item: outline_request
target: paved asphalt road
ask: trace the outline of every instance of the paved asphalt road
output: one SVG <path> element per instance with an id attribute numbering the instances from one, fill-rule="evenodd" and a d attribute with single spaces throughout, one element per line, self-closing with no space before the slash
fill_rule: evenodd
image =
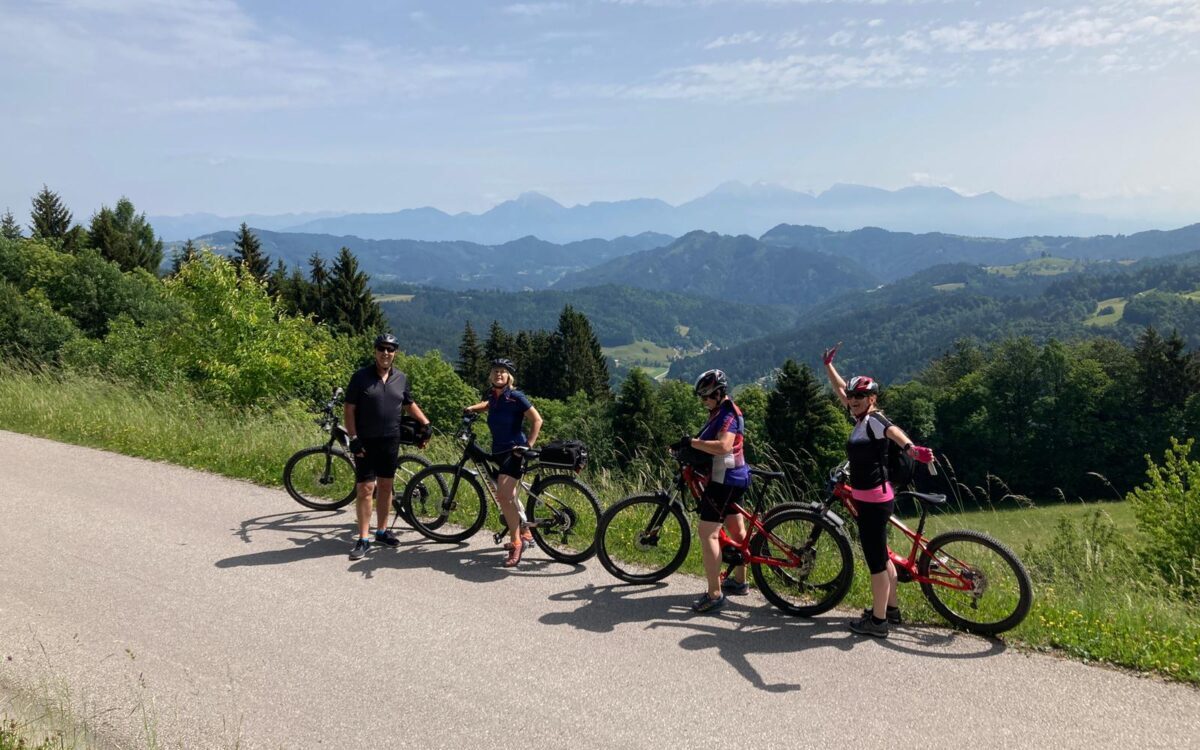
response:
<path id="1" fill-rule="evenodd" d="M 620 587 L 594 562 L 579 568 L 552 563 L 539 552 L 515 573 L 499 567 L 503 554 L 480 539 L 465 547 L 429 545 L 409 530 L 398 550 L 378 549 L 354 564 L 347 560 L 352 513 L 303 512 L 285 493 L 162 464 L 0 432 L 3 478 L 0 503 L 0 683 L 75 704 L 74 712 L 117 743 L 193 748 L 519 747 L 523 748 L 672 747 L 1200 747 L 1200 690 L 1006 648 L 1001 644 L 936 628 L 902 627 L 886 642 L 854 638 L 844 629 L 845 613 L 809 621 L 783 617 L 756 595 L 738 601 L 717 616 L 693 616 L 686 607 L 698 590 L 696 580 L 678 577 L 659 587 Z"/>

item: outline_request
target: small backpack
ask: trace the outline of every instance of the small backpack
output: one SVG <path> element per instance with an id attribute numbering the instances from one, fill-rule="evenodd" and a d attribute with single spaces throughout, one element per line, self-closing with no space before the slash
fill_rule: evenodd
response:
<path id="1" fill-rule="evenodd" d="M 887 474 L 887 479 L 897 491 L 906 489 L 914 481 L 917 462 L 893 440 L 888 439 Z"/>

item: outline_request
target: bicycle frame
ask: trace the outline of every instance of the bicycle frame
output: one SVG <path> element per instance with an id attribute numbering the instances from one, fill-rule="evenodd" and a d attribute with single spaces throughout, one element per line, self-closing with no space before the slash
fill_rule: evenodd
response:
<path id="1" fill-rule="evenodd" d="M 718 538 L 723 560 L 727 549 L 737 551 L 738 562 L 727 563 L 726 577 L 734 565 L 760 564 L 775 567 L 799 567 L 804 560 L 788 544 L 766 530 L 762 522 L 763 513 L 756 509 L 748 510 L 739 503 L 734 503 L 731 508 L 747 521 L 747 532 L 741 541 L 735 541 L 726 533 L 723 523 L 719 530 Z M 688 511 L 682 500 L 685 488 L 696 505 L 701 501 L 706 481 L 690 466 L 681 464 L 674 493 L 663 507 L 664 515 L 671 504 L 677 504 Z M 787 561 L 772 557 L 761 557 L 750 552 L 752 544 L 758 535 L 766 537 L 787 556 Z M 773 481 L 774 477 L 767 476 L 764 481 Z M 660 525 L 664 519 L 654 519 L 658 523 L 653 525 Z"/>
<path id="2" fill-rule="evenodd" d="M 977 597 L 982 593 L 979 582 L 957 572 L 958 569 L 970 570 L 970 566 L 944 553 L 938 558 L 933 558 L 937 571 L 931 564 L 929 576 L 919 573 L 919 552 L 928 555 L 928 544 L 923 532 L 928 515 L 928 508 L 924 502 L 918 502 L 921 512 L 916 531 L 910 528 L 893 513 L 888 522 L 910 540 L 911 544 L 907 557 L 900 555 L 889 546 L 888 555 L 903 580 L 909 580 L 924 584 L 931 584 L 971 593 Z M 857 522 L 857 509 L 851 493 L 851 489 L 846 481 L 847 475 L 840 466 L 831 478 L 832 486 L 828 498 L 822 507 L 822 511 L 828 511 L 835 501 L 839 501 Z M 947 565 L 947 561 L 953 561 L 954 565 Z M 898 496 L 909 494 L 901 492 Z"/>

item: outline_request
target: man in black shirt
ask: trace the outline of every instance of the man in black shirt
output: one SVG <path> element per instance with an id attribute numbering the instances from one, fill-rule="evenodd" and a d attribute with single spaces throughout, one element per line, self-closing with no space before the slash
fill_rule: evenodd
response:
<path id="1" fill-rule="evenodd" d="M 356 508 L 359 536 L 349 556 L 351 560 L 361 559 L 370 547 L 369 538 L 372 494 L 377 494 L 375 542 L 391 547 L 398 547 L 399 541 L 387 527 L 398 457 L 401 431 L 401 416 L 404 411 L 424 425 L 428 425 L 428 420 L 411 396 L 406 375 L 392 367 L 399 342 L 392 334 L 380 334 L 375 341 L 374 363 L 355 372 L 346 390 L 344 412 L 344 426 L 350 438 L 350 449 L 355 458 L 356 476 Z"/>

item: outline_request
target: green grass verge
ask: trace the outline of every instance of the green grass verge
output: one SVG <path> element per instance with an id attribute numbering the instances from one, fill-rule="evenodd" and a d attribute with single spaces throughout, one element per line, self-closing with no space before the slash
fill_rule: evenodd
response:
<path id="1" fill-rule="evenodd" d="M 57 380 L 44 376 L 0 371 L 0 428 L 162 461 L 270 485 L 280 485 L 283 464 L 296 449 L 320 442 L 322 434 L 302 410 L 236 414 L 189 398 L 182 394 L 145 393 L 98 379 L 78 376 Z M 1077 658 L 1156 672 L 1179 680 L 1200 683 L 1200 610 L 1193 604 L 1174 601 L 1153 587 L 1135 582 L 1146 579 L 1134 556 L 1100 565 L 1086 548 L 1072 559 L 1079 571 L 1062 582 L 1037 586 L 1033 610 L 1023 624 L 1006 636 L 1031 647 L 1059 649 Z M 1124 502 L 940 514 L 930 522 L 931 532 L 961 527 L 991 533 L 1027 559 L 1055 545 L 1061 520 L 1076 524 L 1099 507 L 1122 537 L 1136 545 L 1132 512 Z M 585 477 L 606 507 L 634 491 L 634 485 L 649 487 L 658 483 L 600 471 Z M 901 602 L 910 621 L 945 624 L 928 606 L 916 585 L 901 585 Z M 866 571 L 860 559 L 856 564 L 856 579 L 845 606 L 864 607 L 870 598 Z M 426 453 L 435 462 L 457 459 L 459 447 L 447 438 L 438 437 Z M 700 576 L 699 548 L 695 543 L 682 571 Z M 1035 579 L 1040 572 L 1030 564 Z"/>

